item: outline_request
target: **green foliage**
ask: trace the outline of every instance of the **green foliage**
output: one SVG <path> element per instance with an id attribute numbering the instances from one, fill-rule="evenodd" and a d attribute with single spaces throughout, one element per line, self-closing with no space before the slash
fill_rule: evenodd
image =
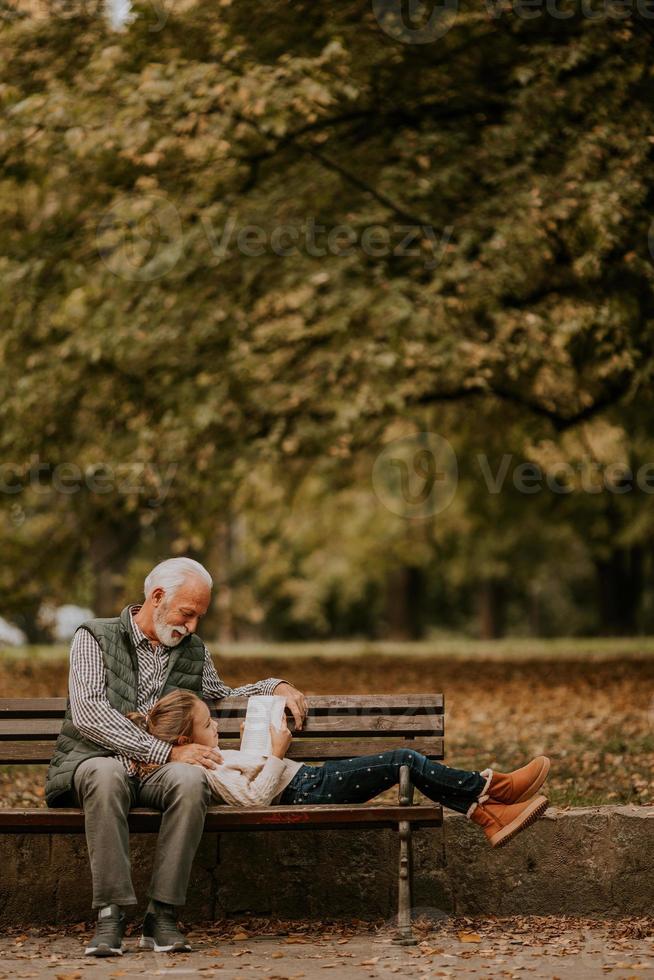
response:
<path id="1" fill-rule="evenodd" d="M 653 143 L 651 37 L 642 19 L 521 19 L 509 10 L 491 15 L 466 2 L 447 34 L 430 44 L 398 43 L 381 29 L 370 6 L 351 2 L 328 8 L 304 1 L 249 6 L 203 1 L 173 8 L 160 31 L 146 5 L 126 32 L 114 35 L 92 14 L 12 21 L 0 35 L 2 127 L 0 134 L 0 295 L 6 315 L 0 342 L 0 451 L 25 472 L 34 459 L 57 465 L 140 467 L 139 489 L 22 500 L 23 524 L 8 517 L 2 535 L 20 567 L 39 549 L 38 593 L 64 591 L 98 541 L 117 538 L 123 568 L 163 543 L 204 556 L 210 553 L 218 524 L 242 512 L 254 531 L 238 573 L 245 620 L 255 620 L 274 604 L 317 633 L 330 630 L 330 602 L 343 610 L 380 599 L 389 570 L 408 561 L 428 570 L 447 561 L 447 580 L 460 588 L 488 577 L 510 578 L 525 595 L 537 564 L 554 572 L 574 553 L 576 574 L 588 577 L 594 557 L 612 544 L 651 539 L 651 517 L 643 497 L 610 501 L 617 519 L 606 524 L 606 499 L 537 500 L 508 491 L 493 498 L 465 472 L 455 503 L 434 525 L 416 527 L 383 511 L 370 494 L 370 467 L 394 428 L 440 431 L 470 460 L 479 446 L 541 459 L 549 442 L 567 459 L 609 430 L 593 428 L 604 412 L 628 459 L 649 454 L 653 267 L 648 247 Z M 283 226 L 297 229 L 299 246 L 289 255 L 275 254 L 270 237 Z M 364 232 L 378 225 L 388 236 L 387 255 L 360 246 Z M 264 248 L 238 249 L 235 238 L 249 224 L 259 227 Z M 326 235 L 345 225 L 357 242 L 348 250 Z M 20 591 L 7 571 L 0 592 L 11 606 Z M 408 225 L 416 232 L 413 254 L 396 254 Z M 316 248 L 306 245 L 307 227 L 324 226 Z"/>

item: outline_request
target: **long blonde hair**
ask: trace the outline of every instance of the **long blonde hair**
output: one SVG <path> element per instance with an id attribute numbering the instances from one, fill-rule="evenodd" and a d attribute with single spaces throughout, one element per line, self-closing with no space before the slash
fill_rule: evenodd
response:
<path id="1" fill-rule="evenodd" d="M 126 716 L 140 728 L 162 741 L 173 744 L 177 743 L 181 736 L 191 737 L 193 726 L 193 710 L 196 703 L 202 701 L 194 693 L 181 689 L 177 689 L 159 699 L 147 713 L 135 712 L 129 712 Z"/>

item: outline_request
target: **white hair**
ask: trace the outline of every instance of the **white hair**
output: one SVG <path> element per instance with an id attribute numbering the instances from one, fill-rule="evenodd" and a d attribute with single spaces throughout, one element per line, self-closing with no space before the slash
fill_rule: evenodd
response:
<path id="1" fill-rule="evenodd" d="M 146 599 L 155 588 L 161 588 L 170 596 L 191 577 L 200 578 L 211 590 L 213 583 L 211 575 L 199 562 L 187 557 L 178 557 L 165 560 L 156 565 L 144 580 L 144 592 Z"/>

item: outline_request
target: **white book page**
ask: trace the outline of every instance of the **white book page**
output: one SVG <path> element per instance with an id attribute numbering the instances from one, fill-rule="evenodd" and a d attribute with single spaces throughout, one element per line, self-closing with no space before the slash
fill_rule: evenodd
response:
<path id="1" fill-rule="evenodd" d="M 281 728 L 285 705 L 285 698 L 281 696 L 269 695 L 253 695 L 248 700 L 244 727 L 240 747 L 241 751 L 261 756 L 271 756 L 272 746 L 269 728 L 271 724 L 277 728 Z"/>

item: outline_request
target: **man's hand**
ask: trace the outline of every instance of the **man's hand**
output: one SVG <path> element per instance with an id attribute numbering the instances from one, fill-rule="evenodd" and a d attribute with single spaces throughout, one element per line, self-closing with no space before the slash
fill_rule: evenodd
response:
<path id="1" fill-rule="evenodd" d="M 198 743 L 191 743 L 173 747 L 169 757 L 168 761 L 183 762 L 200 765 L 208 769 L 215 769 L 219 763 L 223 763 L 223 758 L 218 748 L 205 746 Z"/>
<path id="2" fill-rule="evenodd" d="M 286 697 L 286 706 L 290 709 L 295 721 L 295 730 L 300 731 L 308 713 L 308 703 L 304 694 L 286 682 L 282 682 L 274 688 L 274 694 Z"/>

